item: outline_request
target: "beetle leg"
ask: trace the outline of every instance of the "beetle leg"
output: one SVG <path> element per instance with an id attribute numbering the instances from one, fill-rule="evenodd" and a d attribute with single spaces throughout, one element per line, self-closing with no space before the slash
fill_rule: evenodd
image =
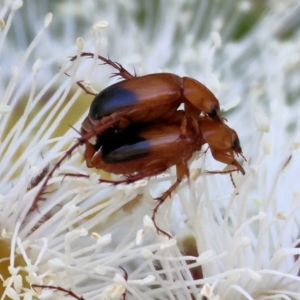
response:
<path id="1" fill-rule="evenodd" d="M 190 116 L 194 116 L 198 117 L 201 113 L 203 111 L 199 109 L 194 106 L 189 102 L 186 101 L 184 104 L 184 111 Z"/>
<path id="2" fill-rule="evenodd" d="M 94 147 L 91 143 L 87 142 L 85 145 L 84 159 L 85 159 L 87 167 L 89 168 L 93 168 L 94 167 L 94 163 L 93 165 L 92 160 L 96 152 L 95 148 Z"/>
<path id="3" fill-rule="evenodd" d="M 85 178 L 89 178 L 90 176 L 86 174 L 76 173 L 61 173 L 62 176 L 63 174 L 63 181 L 65 177 L 70 177 Z"/>
<path id="4" fill-rule="evenodd" d="M 113 76 L 120 76 L 125 79 L 130 79 L 134 77 L 135 77 L 120 64 L 116 62 L 114 62 L 108 58 L 106 58 L 100 55 L 98 55 L 98 59 L 104 62 L 104 64 L 110 65 L 111 66 L 117 70 L 118 70 L 118 72 L 113 74 Z M 90 52 L 83 52 L 79 55 L 82 57 L 94 58 L 94 54 Z M 71 57 L 70 61 L 73 61 L 77 59 L 77 55 L 72 57 Z"/>
<path id="5" fill-rule="evenodd" d="M 204 172 L 211 174 L 229 174 L 230 176 L 231 181 L 234 188 L 236 188 L 237 187 L 233 179 L 232 173 L 236 171 L 238 172 L 240 170 L 236 169 L 231 169 L 233 170 L 221 171 L 207 171 L 207 170 Z"/>
<path id="6" fill-rule="evenodd" d="M 77 296 L 75 293 L 70 290 L 68 290 L 58 286 L 46 285 L 32 284 L 31 286 L 35 291 L 35 288 L 47 289 L 51 289 L 59 291 L 65 293 L 65 294 L 70 296 L 78 300 L 84 300 L 84 298 L 82 297 Z"/>
<path id="7" fill-rule="evenodd" d="M 162 233 L 170 238 L 172 238 L 172 236 L 163 230 L 158 227 L 155 221 L 155 217 L 157 212 L 159 208 L 167 198 L 168 197 L 173 193 L 180 184 L 181 183 L 184 176 L 187 176 L 189 179 L 189 171 L 188 167 L 186 163 L 182 163 L 177 165 L 176 166 L 177 179 L 175 183 L 171 185 L 172 186 L 159 197 L 155 199 L 158 203 L 157 204 L 153 210 L 152 216 L 152 220 L 156 229 L 158 233 Z"/>
<path id="8" fill-rule="evenodd" d="M 236 167 L 236 170 L 225 171 L 225 173 L 231 173 L 235 171 L 240 171 L 244 176 L 245 174 L 245 172 L 241 165 L 235 160 L 234 156 L 233 151 L 227 151 L 217 150 L 213 148 L 210 148 L 211 150 L 212 155 L 216 160 L 229 165 L 232 165 Z"/>
<path id="9" fill-rule="evenodd" d="M 187 137 L 187 116 L 188 115 L 184 114 L 181 121 L 180 132 L 180 138 L 184 138 L 183 139 Z"/>
<path id="10" fill-rule="evenodd" d="M 164 168 L 160 168 L 150 169 L 146 171 L 137 173 L 138 174 L 131 175 L 127 175 L 125 179 L 121 180 L 111 180 L 99 179 L 99 182 L 102 183 L 110 183 L 115 185 L 123 183 L 128 184 L 135 182 L 144 178 L 149 177 L 162 173 L 166 170 L 165 166 Z"/>
<path id="11" fill-rule="evenodd" d="M 38 201 L 40 200 L 43 193 L 49 181 L 53 175 L 55 171 L 59 168 L 63 161 L 70 157 L 74 150 L 83 144 L 89 145 L 93 147 L 90 143 L 86 142 L 89 140 L 93 137 L 98 135 L 105 131 L 107 129 L 115 124 L 115 122 L 107 122 L 106 124 L 102 124 L 96 127 L 88 133 L 85 134 L 80 137 L 75 144 L 68 149 L 65 153 L 56 163 L 51 170 L 47 173 L 41 186 L 33 201 L 31 206 L 30 211 L 34 211 L 38 206 Z M 95 149 L 89 147 L 88 149 L 87 156 L 90 157 L 92 152 L 94 151 L 95 153 Z"/>
<path id="12" fill-rule="evenodd" d="M 180 129 L 180 138 L 181 138 L 185 139 L 188 135 L 188 130 L 189 132 L 191 127 L 192 128 L 194 129 L 196 134 L 200 133 L 199 132 L 199 129 L 198 122 L 196 118 L 192 116 L 190 116 L 186 113 L 185 113 L 183 114 L 182 114 L 180 122 L 181 122 Z"/>
<path id="13" fill-rule="evenodd" d="M 82 83 L 84 81 L 82 80 L 78 81 L 75 83 L 84 91 L 85 91 L 86 94 L 89 94 L 95 96 L 98 94 L 94 93 L 93 93 L 88 90 L 87 89 Z"/>
<path id="14" fill-rule="evenodd" d="M 240 170 L 236 169 L 230 169 L 232 170 L 218 171 L 211 171 L 205 170 L 206 173 L 213 174 L 232 174 L 233 172 L 237 172 Z"/>

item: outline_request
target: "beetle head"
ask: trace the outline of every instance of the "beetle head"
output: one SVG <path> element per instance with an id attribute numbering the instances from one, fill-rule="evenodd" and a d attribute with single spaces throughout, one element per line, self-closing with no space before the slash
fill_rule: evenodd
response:
<path id="1" fill-rule="evenodd" d="M 241 148 L 239 139 L 237 135 L 235 134 L 233 134 L 232 146 L 232 150 L 236 153 L 238 153 L 236 154 L 242 153 L 242 149 Z"/>
<path id="2" fill-rule="evenodd" d="M 212 105 L 211 105 L 210 109 L 207 113 L 209 117 L 217 121 L 218 121 L 222 122 L 223 118 L 221 116 L 219 103 L 217 100 L 217 102 Z"/>
<path id="3" fill-rule="evenodd" d="M 245 160 L 243 161 L 247 161 L 247 160 L 244 156 L 242 152 L 242 148 L 241 148 L 239 139 L 235 131 L 233 130 L 231 131 L 234 131 L 235 135 L 235 137 L 233 134 L 232 139 L 233 137 L 232 142 L 232 149 L 236 155 L 240 155 Z"/>

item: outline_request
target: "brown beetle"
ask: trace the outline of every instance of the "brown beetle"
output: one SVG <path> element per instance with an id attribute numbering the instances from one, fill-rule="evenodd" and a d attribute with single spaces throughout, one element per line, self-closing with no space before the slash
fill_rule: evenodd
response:
<path id="1" fill-rule="evenodd" d="M 167 233 L 159 228 L 155 222 L 155 215 L 159 207 L 163 202 L 178 186 L 184 177 L 189 175 L 188 162 L 194 153 L 200 150 L 204 144 L 208 144 L 213 157 L 218 161 L 227 164 L 235 166 L 235 169 L 228 172 L 239 171 L 245 175 L 244 170 L 234 157 L 235 154 L 242 155 L 242 151 L 238 137 L 235 131 L 225 124 L 218 122 L 206 117 L 197 117 L 198 126 L 196 128 L 186 121 L 182 122 L 182 118 L 179 118 L 180 122 L 169 124 L 151 124 L 135 123 L 125 129 L 112 133 L 108 133 L 107 136 L 99 135 L 95 145 L 86 142 L 86 149 L 84 155 L 88 167 L 93 168 L 101 169 L 109 173 L 126 175 L 126 179 L 117 181 L 100 180 L 100 182 L 109 182 L 114 184 L 125 183 L 131 183 L 144 178 L 154 176 L 164 172 L 170 167 L 176 165 L 177 180 L 170 188 L 157 198 L 158 204 L 153 210 L 152 219 L 158 232 L 160 232 L 170 237 Z M 177 113 L 182 116 L 182 111 Z"/>
<path id="2" fill-rule="evenodd" d="M 176 166 L 177 180 L 162 196 L 156 199 L 158 203 L 153 212 L 152 219 L 157 231 L 171 237 L 168 233 L 160 229 L 155 222 L 155 215 L 159 207 L 163 202 L 176 188 L 185 176 L 189 176 L 188 162 L 194 152 L 199 151 L 203 145 L 207 143 L 214 158 L 223 163 L 235 166 L 235 169 L 224 173 L 239 171 L 244 175 L 244 170 L 233 155 L 243 155 L 237 134 L 233 129 L 224 124 L 220 112 L 218 100 L 214 96 L 205 86 L 193 79 L 186 77 L 181 78 L 173 74 L 152 74 L 139 77 L 133 76 L 119 64 L 115 63 L 99 55 L 98 58 L 117 69 L 119 75 L 125 79 L 105 89 L 96 96 L 91 105 L 89 113 L 82 124 L 81 132 L 82 136 L 66 153 L 48 174 L 41 188 L 36 197 L 32 207 L 37 208 L 37 202 L 52 175 L 62 162 L 80 145 L 86 144 L 84 156 L 88 167 L 100 169 L 112 173 L 125 175 L 127 179 L 116 181 L 110 181 L 100 180 L 100 182 L 110 182 L 115 184 L 135 182 L 140 179 L 157 175 L 174 165 Z M 185 109 L 178 112 L 178 106 L 183 103 Z M 81 56 L 93 57 L 92 53 L 82 53 Z M 92 138 L 97 140 L 92 144 Z M 86 91 L 80 83 L 78 84 Z"/>
<path id="3" fill-rule="evenodd" d="M 217 99 L 209 89 L 201 83 L 194 79 L 189 77 L 180 77 L 177 75 L 169 73 L 159 73 L 146 75 L 138 77 L 134 76 L 124 69 L 121 64 L 115 63 L 110 60 L 98 55 L 98 58 L 107 64 L 115 68 L 118 72 L 113 75 L 120 76 L 123 80 L 107 87 L 98 94 L 94 94 L 86 90 L 80 82 L 77 83 L 89 94 L 96 95 L 90 106 L 89 114 L 81 125 L 84 132 L 88 132 L 93 128 L 108 121 L 114 121 L 117 128 L 124 128 L 128 126 L 132 123 L 173 123 L 178 121 L 177 116 L 177 110 L 180 105 L 184 103 L 184 110 L 187 115 L 197 117 L 202 113 L 218 122 L 222 122 L 219 103 Z M 94 53 L 84 52 L 79 56 L 90 57 L 94 57 Z M 76 60 L 77 56 L 73 56 L 70 61 Z M 116 118 L 120 119 L 115 122 Z"/>

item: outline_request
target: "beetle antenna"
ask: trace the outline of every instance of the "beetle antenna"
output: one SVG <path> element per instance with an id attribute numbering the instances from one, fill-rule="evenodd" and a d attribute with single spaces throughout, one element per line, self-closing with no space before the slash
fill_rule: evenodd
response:
<path id="1" fill-rule="evenodd" d="M 75 294 L 75 293 L 70 290 L 68 290 L 58 286 L 47 285 L 43 285 L 33 284 L 31 286 L 35 291 L 35 288 L 47 289 L 51 289 L 65 293 L 65 294 L 70 296 L 78 300 L 85 300 L 82 296 L 80 297 Z"/>

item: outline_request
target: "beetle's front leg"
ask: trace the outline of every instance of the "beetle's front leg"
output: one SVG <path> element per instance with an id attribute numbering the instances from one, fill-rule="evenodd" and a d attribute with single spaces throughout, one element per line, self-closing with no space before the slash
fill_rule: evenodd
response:
<path id="1" fill-rule="evenodd" d="M 167 236 L 168 236 L 171 240 L 172 236 L 157 226 L 155 219 L 156 214 L 159 208 L 167 198 L 167 197 L 171 197 L 171 195 L 181 183 L 184 176 L 188 176 L 186 177 L 189 178 L 189 170 L 187 165 L 186 162 L 176 165 L 176 169 L 177 179 L 175 183 L 171 185 L 171 187 L 167 190 L 159 197 L 155 199 L 158 203 L 157 204 L 153 210 L 152 216 L 152 220 L 156 229 L 158 233 L 161 233 Z"/>
<path id="2" fill-rule="evenodd" d="M 238 163 L 234 157 L 234 155 L 233 151 L 227 151 L 217 150 L 213 148 L 209 148 L 211 149 L 212 156 L 218 161 L 222 162 L 222 163 L 235 166 L 238 169 L 229 171 L 221 172 L 217 172 L 220 174 L 232 173 L 234 171 L 240 171 L 244 176 L 245 174 L 245 172 L 241 165 Z"/>

